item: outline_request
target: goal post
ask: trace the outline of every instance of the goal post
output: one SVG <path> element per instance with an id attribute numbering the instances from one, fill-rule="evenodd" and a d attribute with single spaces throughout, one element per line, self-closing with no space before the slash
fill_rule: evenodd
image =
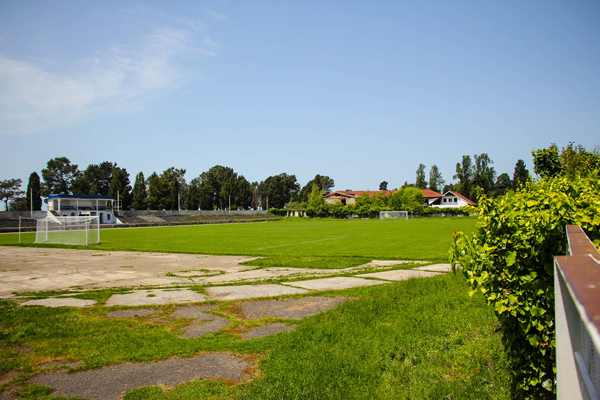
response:
<path id="1" fill-rule="evenodd" d="M 36 235 L 35 243 L 48 243 L 72 245 L 79 245 L 100 244 L 99 216 L 48 216 L 48 217 L 37 220 Z"/>
<path id="2" fill-rule="evenodd" d="M 408 220 L 408 211 L 380 211 L 379 214 L 379 218 L 380 220 L 387 219 L 404 219 Z"/>

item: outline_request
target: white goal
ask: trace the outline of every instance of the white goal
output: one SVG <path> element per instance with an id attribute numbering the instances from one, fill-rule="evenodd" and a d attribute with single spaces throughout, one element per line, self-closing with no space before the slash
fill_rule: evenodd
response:
<path id="1" fill-rule="evenodd" d="M 379 219 L 384 219 L 388 218 L 395 219 L 399 218 L 402 219 L 408 219 L 408 211 L 380 211 L 379 214 Z"/>
<path id="2" fill-rule="evenodd" d="M 36 236 L 35 243 L 49 243 L 73 245 L 83 245 L 96 244 L 100 243 L 99 216 L 47 216 L 49 217 L 37 220 Z"/>

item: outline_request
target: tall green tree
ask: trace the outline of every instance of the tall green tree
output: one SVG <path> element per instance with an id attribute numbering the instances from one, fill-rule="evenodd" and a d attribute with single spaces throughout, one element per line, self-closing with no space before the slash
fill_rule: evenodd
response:
<path id="1" fill-rule="evenodd" d="M 200 206 L 200 193 L 201 179 L 202 178 L 198 177 L 191 180 L 188 186 L 188 190 L 186 196 L 186 208 L 189 210 L 198 210 Z"/>
<path id="2" fill-rule="evenodd" d="M 422 192 L 418 189 L 413 187 L 406 187 L 398 190 L 390 197 L 389 202 L 390 207 L 394 210 L 404 210 L 412 212 L 419 212 L 423 210 L 424 197 Z"/>
<path id="3" fill-rule="evenodd" d="M 125 168 L 116 167 L 116 163 L 113 169 L 112 176 L 108 193 L 109 196 L 112 196 L 115 201 L 118 199 L 122 210 L 127 210 L 131 209 L 132 201 L 131 188 L 130 184 L 129 175 Z"/>
<path id="4" fill-rule="evenodd" d="M 40 178 L 37 172 L 33 172 L 29 177 L 26 195 L 28 203 L 28 207 L 27 210 L 34 211 L 41 211 L 42 204 L 41 193 L 41 185 Z"/>
<path id="5" fill-rule="evenodd" d="M 307 202 L 309 196 L 312 191 L 313 184 L 316 184 L 319 188 L 319 190 L 323 191 L 325 195 L 331 193 L 331 191 L 335 185 L 334 180 L 328 176 L 320 175 L 318 174 L 302 188 L 298 194 L 293 197 L 292 201 L 303 202 Z"/>
<path id="6" fill-rule="evenodd" d="M 308 205 L 315 208 L 319 208 L 320 206 L 324 205 L 324 191 L 320 189 L 318 185 L 314 182 L 313 185 L 312 190 L 308 197 Z"/>
<path id="7" fill-rule="evenodd" d="M 584 147 L 570 142 L 568 146 L 559 151 L 557 145 L 553 143 L 548 149 L 534 149 L 532 153 L 534 164 L 534 172 L 543 178 L 549 178 L 559 176 L 565 176 L 572 180 L 584 177 L 597 177 L 600 170 L 600 155 L 586 151 Z"/>
<path id="8" fill-rule="evenodd" d="M 289 175 L 285 173 L 281 173 L 281 174 L 269 177 L 264 181 L 259 184 L 258 192 L 260 197 L 260 204 L 263 209 L 267 209 L 267 199 L 268 199 L 268 208 L 283 208 L 292 198 L 292 196 L 297 194 L 300 189 L 300 186 L 297 182 L 295 175 Z"/>
<path id="9" fill-rule="evenodd" d="M 229 202 L 232 210 L 241 209 L 246 210 L 250 208 L 252 202 L 253 190 L 252 185 L 246 180 L 244 176 L 239 176 L 234 172 L 224 184 L 221 193 L 222 200 L 227 202 L 229 208 Z"/>
<path id="10" fill-rule="evenodd" d="M 524 185 L 530 178 L 529 172 L 526 168 L 525 162 L 523 160 L 519 159 L 516 164 L 514 169 L 513 178 L 512 184 L 514 189 L 516 189 L 520 186 Z"/>
<path id="11" fill-rule="evenodd" d="M 510 177 L 507 173 L 503 173 L 499 175 L 494 186 L 493 193 L 494 197 L 505 195 L 513 187 L 513 183 L 510 178 Z"/>
<path id="12" fill-rule="evenodd" d="M 379 190 L 382 191 L 387 191 L 388 186 L 388 182 L 386 181 L 382 181 L 379 186 Z"/>
<path id="13" fill-rule="evenodd" d="M 424 189 L 428 186 L 427 185 L 425 174 L 425 170 L 426 166 L 424 164 L 420 164 L 416 172 L 416 179 L 415 186 L 420 189 Z"/>
<path id="14" fill-rule="evenodd" d="M 72 190 L 73 194 L 84 195 L 107 196 L 109 195 L 110 186 L 115 168 L 117 168 L 117 164 L 111 162 L 105 161 L 99 164 L 91 164 L 80 174 L 74 180 L 72 184 Z"/>
<path id="15" fill-rule="evenodd" d="M 496 174 L 494 168 L 490 166 L 493 162 L 489 157 L 487 153 L 483 153 L 479 155 L 474 155 L 475 164 L 473 174 L 473 182 L 469 196 L 472 200 L 477 198 L 477 188 L 481 188 L 483 190 L 483 194 L 490 195 L 494 185 L 496 177 Z"/>
<path id="16" fill-rule="evenodd" d="M 143 172 L 139 172 L 136 177 L 132 193 L 132 206 L 134 210 L 145 210 L 147 207 L 147 199 L 148 195 L 147 190 L 147 184 Z"/>
<path id="17" fill-rule="evenodd" d="M 21 179 L 8 179 L 0 181 L 0 200 L 5 201 L 5 210 L 8 211 L 9 207 L 8 202 L 20 196 L 25 192 L 19 190 L 22 182 Z"/>
<path id="18" fill-rule="evenodd" d="M 28 202 L 28 198 L 26 197 L 16 197 L 12 199 L 11 200 L 8 205 L 8 210 L 11 211 L 29 211 L 30 206 Z"/>
<path id="19" fill-rule="evenodd" d="M 191 188 L 194 198 L 194 204 L 198 204 L 199 208 L 203 210 L 209 210 L 216 209 L 225 210 L 230 207 L 230 200 L 232 209 L 248 209 L 251 207 L 254 194 L 254 189 L 244 176 L 238 174 L 231 168 L 217 165 L 202 173 L 199 177 L 194 180 L 194 189 Z"/>
<path id="20" fill-rule="evenodd" d="M 441 173 L 438 168 L 437 165 L 433 165 L 430 170 L 429 175 L 429 189 L 438 192 L 441 190 L 445 182 L 443 178 Z"/>
<path id="21" fill-rule="evenodd" d="M 149 210 L 163 210 L 162 204 L 163 205 L 162 199 L 163 199 L 164 188 L 162 186 L 162 182 L 160 178 L 156 172 L 154 172 L 147 178 L 148 187 L 148 191 L 147 206 Z"/>
<path id="22" fill-rule="evenodd" d="M 161 209 L 173 210 L 177 210 L 181 207 L 179 202 L 182 198 L 185 199 L 186 183 L 184 176 L 187 170 L 183 169 L 178 169 L 171 167 L 162 173 L 160 177 L 161 199 L 160 203 Z"/>
<path id="23" fill-rule="evenodd" d="M 72 182 L 78 177 L 80 173 L 76 164 L 71 164 L 70 160 L 66 157 L 59 157 L 49 160 L 47 163 L 47 167 L 41 171 L 44 182 L 42 186 L 42 195 L 46 197 L 53 194 L 71 194 Z"/>
<path id="24" fill-rule="evenodd" d="M 453 179 L 458 179 L 457 185 L 454 185 L 454 190 L 461 194 L 465 196 L 470 196 L 472 186 L 473 174 L 473 167 L 471 157 L 468 155 L 462 155 L 462 162 L 456 164 L 456 173 L 453 177 Z"/>

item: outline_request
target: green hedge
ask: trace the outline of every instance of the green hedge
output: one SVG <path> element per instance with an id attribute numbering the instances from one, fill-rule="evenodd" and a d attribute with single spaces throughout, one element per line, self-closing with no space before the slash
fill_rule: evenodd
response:
<path id="1" fill-rule="evenodd" d="M 494 199 L 480 197 L 478 206 L 480 223 L 471 238 L 461 232 L 455 235 L 453 246 L 450 251 L 450 263 L 462 265 L 464 274 L 471 286 L 471 292 L 481 291 L 494 309 L 501 324 L 503 336 L 513 366 L 515 398 L 542 398 L 553 397 L 556 392 L 556 349 L 554 319 L 554 295 L 553 260 L 555 255 L 564 255 L 567 249 L 565 224 L 581 225 L 596 246 L 600 246 L 600 184 L 597 178 L 572 180 L 563 177 L 559 177 L 528 184 L 516 192 L 508 192 L 505 197 Z"/>

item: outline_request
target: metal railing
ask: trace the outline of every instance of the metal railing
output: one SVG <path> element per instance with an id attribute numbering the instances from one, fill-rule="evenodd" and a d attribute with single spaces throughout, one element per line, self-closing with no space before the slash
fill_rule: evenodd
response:
<path id="1" fill-rule="evenodd" d="M 566 227 L 568 242 L 568 255 L 555 257 L 555 304 L 557 375 L 557 399 L 581 399 L 600 400 L 600 284 L 600 254 L 583 230 L 578 226 L 570 225 Z"/>

